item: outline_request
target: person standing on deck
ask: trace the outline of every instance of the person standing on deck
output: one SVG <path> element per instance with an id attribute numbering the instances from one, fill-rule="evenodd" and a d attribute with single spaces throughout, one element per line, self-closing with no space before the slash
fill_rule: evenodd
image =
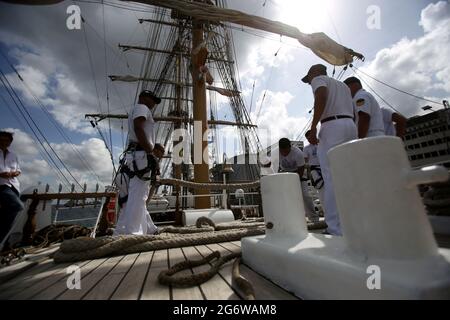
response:
<path id="1" fill-rule="evenodd" d="M 24 206 L 20 199 L 20 184 L 17 178 L 21 173 L 21 172 L 16 154 L 9 150 L 8 150 L 13 140 L 13 134 L 9 132 L 0 131 L 0 210 L 0 244 L 2 243 L 12 227 L 18 213 L 23 210 Z"/>
<path id="2" fill-rule="evenodd" d="M 304 134 L 309 143 L 310 144 L 304 147 L 303 151 L 305 158 L 305 162 L 309 167 L 309 175 L 311 179 L 312 184 L 316 189 L 318 193 L 319 198 L 322 209 L 324 212 L 324 196 L 323 179 L 319 161 L 317 154 L 318 141 L 313 141 L 311 138 L 311 131 L 309 130 Z"/>
<path id="3" fill-rule="evenodd" d="M 391 136 L 397 136 L 403 139 L 405 134 L 406 130 L 407 119 L 403 116 L 396 112 L 388 108 L 382 107 L 381 109 L 382 113 L 385 132 L 386 135 Z"/>
<path id="4" fill-rule="evenodd" d="M 311 222 L 319 222 L 319 215 L 315 211 L 313 201 L 310 195 L 308 190 L 307 179 L 303 178 L 305 165 L 304 155 L 302 151 L 297 147 L 291 145 L 291 141 L 287 138 L 283 138 L 279 140 L 279 172 L 289 172 L 298 173 L 301 185 L 306 218 L 307 217 Z"/>
<path id="5" fill-rule="evenodd" d="M 324 202 L 325 220 L 328 226 L 326 233 L 337 235 L 342 235 L 335 197 L 327 153 L 333 147 L 357 138 L 357 130 L 354 121 L 354 111 L 352 98 L 350 90 L 344 83 L 327 76 L 326 68 L 323 64 L 312 65 L 306 76 L 302 77 L 303 82 L 311 85 L 314 96 L 314 114 L 310 131 L 311 141 L 314 143 L 318 142 L 317 135 L 317 126 L 320 121 L 321 127 L 319 135 L 320 142 L 318 145 L 318 157 L 324 181 Z"/>
<path id="6" fill-rule="evenodd" d="M 152 174 L 159 169 L 159 159 L 154 155 L 155 138 L 154 129 L 155 123 L 153 119 L 152 111 L 162 100 L 149 90 L 145 90 L 140 93 L 138 102 L 134 107 L 129 117 L 129 125 L 128 146 L 125 157 L 126 163 L 130 173 L 127 204 L 118 220 L 114 234 L 132 234 L 136 235 L 157 234 L 158 230 L 151 218 L 147 210 L 146 202 L 148 198 L 150 187 L 150 181 Z"/>
<path id="7" fill-rule="evenodd" d="M 356 120 L 358 131 L 358 136 L 360 139 L 368 137 L 372 137 L 385 135 L 384 129 L 383 118 L 378 102 L 373 96 L 373 95 L 363 89 L 360 80 L 355 77 L 350 77 L 343 81 L 350 89 L 353 99 L 356 116 Z"/>

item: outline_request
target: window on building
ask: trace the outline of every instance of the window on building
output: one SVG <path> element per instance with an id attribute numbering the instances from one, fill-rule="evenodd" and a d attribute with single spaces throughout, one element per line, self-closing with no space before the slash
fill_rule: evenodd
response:
<path id="1" fill-rule="evenodd" d="M 441 138 L 439 138 L 435 140 L 436 144 L 442 144 L 443 142 Z"/>
<path id="2" fill-rule="evenodd" d="M 430 146 L 434 146 L 435 145 L 435 141 L 434 140 L 430 140 L 429 142 L 428 140 L 428 145 Z"/>
<path id="3" fill-rule="evenodd" d="M 427 142 L 423 142 L 419 145 L 421 145 L 421 147 L 426 147 L 427 146 Z"/>
<path id="4" fill-rule="evenodd" d="M 423 159 L 423 157 L 424 159 L 423 154 L 418 154 L 417 157 L 418 161 L 419 159 Z"/>
<path id="5" fill-rule="evenodd" d="M 434 157 L 438 157 L 438 152 L 437 151 L 433 151 L 432 153 L 431 151 L 431 156 Z"/>

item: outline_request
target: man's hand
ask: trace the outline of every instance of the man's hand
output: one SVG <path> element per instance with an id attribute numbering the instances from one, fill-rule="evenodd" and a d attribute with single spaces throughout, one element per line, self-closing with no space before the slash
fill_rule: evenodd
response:
<path id="1" fill-rule="evenodd" d="M 16 177 L 20 175 L 20 171 L 12 171 L 10 172 L 4 172 L 0 173 L 0 177 L 6 179 L 10 179 Z"/>
<path id="2" fill-rule="evenodd" d="M 0 172 L 0 177 L 5 179 L 9 179 L 10 177 L 10 172 L 2 172 L 1 174 Z"/>
<path id="3" fill-rule="evenodd" d="M 312 126 L 310 130 L 310 137 L 311 143 L 316 144 L 318 143 L 317 134 L 317 130 L 316 126 Z"/>

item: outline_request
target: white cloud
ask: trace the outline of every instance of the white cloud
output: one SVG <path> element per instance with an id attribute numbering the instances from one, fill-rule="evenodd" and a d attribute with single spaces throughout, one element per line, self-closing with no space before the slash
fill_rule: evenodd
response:
<path id="1" fill-rule="evenodd" d="M 450 2 L 441 1 L 437 3 L 428 5 L 421 13 L 421 19 L 419 23 L 423 28 L 424 35 L 414 39 L 403 38 L 392 46 L 379 51 L 374 60 L 361 69 L 369 74 L 380 80 L 384 81 L 408 92 L 434 100 L 440 101 L 450 96 L 450 66 L 447 61 L 450 54 L 449 40 L 450 36 Z M 421 101 L 390 89 L 365 77 L 360 75 L 364 79 L 370 83 L 373 88 L 387 100 L 407 116 L 411 116 L 421 112 L 420 108 L 430 103 L 425 101 Z"/>
<path id="2" fill-rule="evenodd" d="M 51 145 L 61 159 L 74 177 L 82 184 L 87 183 L 89 189 L 93 189 L 99 178 L 102 185 L 106 185 L 110 184 L 113 170 L 109 154 L 102 140 L 95 138 L 91 138 L 76 145 L 71 145 L 67 143 L 51 143 Z M 19 178 L 22 186 L 22 190 L 30 186 L 35 186 L 40 182 L 48 182 L 52 184 L 53 189 L 57 189 L 56 184 L 61 182 L 59 177 L 46 161 L 41 158 L 37 144 L 31 136 L 21 130 L 12 128 L 6 128 L 5 131 L 14 132 L 14 140 L 11 146 L 11 150 L 15 152 L 19 158 L 19 164 L 22 170 L 22 174 Z M 60 165 L 61 169 L 70 181 L 73 182 L 66 170 Z M 59 163 L 55 156 L 55 162 Z"/>
<path id="3" fill-rule="evenodd" d="M 257 117 L 259 110 L 251 113 L 252 120 L 257 123 L 259 131 L 260 138 L 264 146 L 275 143 L 282 137 L 287 137 L 295 140 L 307 121 L 306 117 L 294 117 L 289 115 L 288 106 L 294 98 L 292 94 L 286 91 L 282 92 L 277 92 L 267 91 L 266 95 L 260 115 Z M 261 104 L 263 96 L 260 96 L 257 103 L 258 109 Z"/>

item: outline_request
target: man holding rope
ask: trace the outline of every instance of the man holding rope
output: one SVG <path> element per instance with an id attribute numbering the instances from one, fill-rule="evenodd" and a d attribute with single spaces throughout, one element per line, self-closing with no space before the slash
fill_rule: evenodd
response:
<path id="1" fill-rule="evenodd" d="M 129 131 L 128 146 L 125 157 L 125 170 L 129 176 L 128 194 L 127 203 L 123 209 L 116 226 L 115 235 L 122 234 L 132 234 L 137 235 L 154 234 L 158 233 L 158 229 L 153 222 L 147 210 L 146 204 L 149 194 L 151 180 L 155 173 L 159 171 L 159 161 L 165 151 L 155 150 L 155 138 L 154 129 L 155 123 L 152 115 L 152 111 L 162 100 L 149 90 L 145 90 L 140 93 L 138 103 L 133 109 L 129 117 Z"/>

